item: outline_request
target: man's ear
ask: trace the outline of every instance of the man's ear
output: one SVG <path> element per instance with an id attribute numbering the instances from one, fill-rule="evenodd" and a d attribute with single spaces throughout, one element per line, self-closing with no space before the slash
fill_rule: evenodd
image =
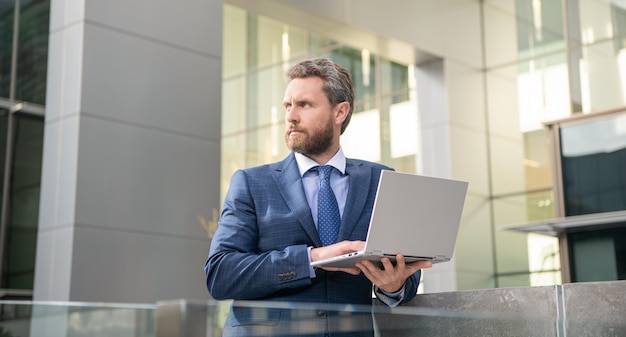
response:
<path id="1" fill-rule="evenodd" d="M 344 101 L 345 102 L 338 103 L 335 108 L 334 110 L 334 114 L 335 122 L 339 124 L 342 124 L 343 122 L 347 117 L 350 110 L 350 105 L 348 102 Z"/>

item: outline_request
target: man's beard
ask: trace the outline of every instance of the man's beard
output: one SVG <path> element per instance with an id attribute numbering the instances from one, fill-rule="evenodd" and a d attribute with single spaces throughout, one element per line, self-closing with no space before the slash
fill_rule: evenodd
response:
<path id="1" fill-rule="evenodd" d="M 291 128 L 288 129 L 285 136 L 286 144 L 290 150 L 306 155 L 318 155 L 328 150 L 332 144 L 333 136 L 333 124 L 331 119 L 325 128 L 317 130 L 311 133 L 307 130 L 298 129 L 297 124 L 293 129 L 297 130 L 301 133 L 296 137 L 290 137 L 289 135 Z"/>

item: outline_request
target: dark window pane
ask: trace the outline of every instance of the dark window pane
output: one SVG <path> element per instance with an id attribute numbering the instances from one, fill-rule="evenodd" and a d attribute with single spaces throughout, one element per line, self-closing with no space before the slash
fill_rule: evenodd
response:
<path id="1" fill-rule="evenodd" d="M 39 206 L 44 125 L 42 117 L 22 114 L 16 114 L 14 121 L 14 146 L 12 162 L 9 211 L 4 266 L 4 278 L 2 282 L 2 288 L 23 289 L 32 289 L 33 285 Z"/>
<path id="2" fill-rule="evenodd" d="M 600 230 L 576 232 L 568 234 L 568 241 L 570 261 L 572 277 L 572 282 L 626 280 L 626 223 L 621 223 L 619 228 L 611 228 Z"/>
<path id="3" fill-rule="evenodd" d="M 626 115 L 561 127 L 561 153 L 565 212 L 567 216 L 626 210 Z"/>
<path id="4" fill-rule="evenodd" d="M 44 105 L 45 103 L 47 64 L 49 25 L 49 12 L 50 4 L 49 0 L 22 1 L 20 16 L 20 24 L 17 80 L 16 99 Z"/>
<path id="5" fill-rule="evenodd" d="M 14 1 L 0 1 L 0 97 L 8 98 L 10 91 L 10 85 L 12 49 L 14 18 Z"/>
<path id="6" fill-rule="evenodd" d="M 7 130 L 8 120 L 8 110 L 6 109 L 0 108 L 0 206 L 2 203 L 3 197 L 2 192 L 4 184 L 5 159 L 6 153 Z M 0 242 L 0 249 L 2 249 L 2 245 Z M 0 207 L 0 212 L 2 211 Z"/>

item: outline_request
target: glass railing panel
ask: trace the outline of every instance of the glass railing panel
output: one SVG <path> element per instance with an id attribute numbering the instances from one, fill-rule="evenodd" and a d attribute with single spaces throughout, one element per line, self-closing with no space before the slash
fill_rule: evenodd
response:
<path id="1" fill-rule="evenodd" d="M 526 305 L 520 305 L 516 300 L 504 305 L 484 305 L 502 294 L 483 294 L 474 298 L 475 302 L 459 307 L 445 298 L 449 293 L 437 298 L 429 294 L 428 301 L 435 300 L 440 307 L 436 308 L 428 307 L 434 303 L 424 303 L 425 307 L 419 307 L 410 305 L 391 308 L 384 305 L 345 305 L 246 301 L 224 302 L 198 302 L 176 301 L 159 304 L 158 317 L 157 337 L 208 336 L 254 336 L 323 336 L 330 330 L 330 336 L 370 337 L 379 336 L 408 336 L 412 337 L 427 336 L 557 336 L 557 328 L 554 301 L 547 301 L 533 309 Z M 239 324 L 232 324 L 227 317 L 231 303 Z M 520 295 L 513 290 L 508 296 Z M 537 305 L 532 301 L 526 301 L 530 306 Z M 551 286 L 544 291 L 555 292 Z M 503 310 L 497 310 L 505 305 L 508 307 Z M 174 314 L 175 310 L 180 310 L 180 314 Z"/>
<path id="2" fill-rule="evenodd" d="M 465 336 L 626 336 L 626 281 L 590 282 L 550 286 L 503 288 L 420 294 L 401 307 L 390 308 L 374 299 L 373 305 L 358 305 L 252 301 L 175 300 L 158 302 L 154 305 L 103 303 L 0 301 L 0 337 L 85 337 L 89 336 L 108 337 L 198 337 L 241 336 L 279 336 L 300 337 L 305 336 L 356 337 L 360 336 L 377 337 Z M 239 324 L 229 322 L 231 309 Z"/>
<path id="3" fill-rule="evenodd" d="M 124 304 L 89 303 L 10 301 L 0 301 L 0 337 L 52 336 L 85 337 L 89 336 L 110 337 L 155 337 L 155 314 L 156 305 Z"/>

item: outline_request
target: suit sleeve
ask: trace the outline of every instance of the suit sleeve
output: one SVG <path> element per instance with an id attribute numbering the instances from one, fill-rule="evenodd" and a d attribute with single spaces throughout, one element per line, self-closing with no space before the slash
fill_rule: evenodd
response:
<path id="1" fill-rule="evenodd" d="M 402 304 L 406 303 L 415 297 L 417 290 L 419 286 L 421 275 L 421 270 L 418 270 L 418 271 L 409 277 L 405 282 L 405 292 L 403 297 L 401 303 Z"/>
<path id="2" fill-rule="evenodd" d="M 230 187 L 225 199 L 224 206 L 215 235 L 211 243 L 209 255 L 204 267 L 207 287 L 212 297 L 218 300 L 231 299 L 239 300 L 262 299 L 280 291 L 311 285 L 307 244 L 291 244 L 287 238 L 275 239 L 276 246 L 271 249 L 259 247 L 260 235 L 264 235 L 264 242 L 268 241 L 267 236 L 275 236 L 281 233 L 269 233 L 259 225 L 258 212 L 255 208 L 259 206 L 251 195 L 250 179 L 244 171 L 238 171 L 232 177 Z M 253 182 L 259 190 L 262 184 Z"/>

